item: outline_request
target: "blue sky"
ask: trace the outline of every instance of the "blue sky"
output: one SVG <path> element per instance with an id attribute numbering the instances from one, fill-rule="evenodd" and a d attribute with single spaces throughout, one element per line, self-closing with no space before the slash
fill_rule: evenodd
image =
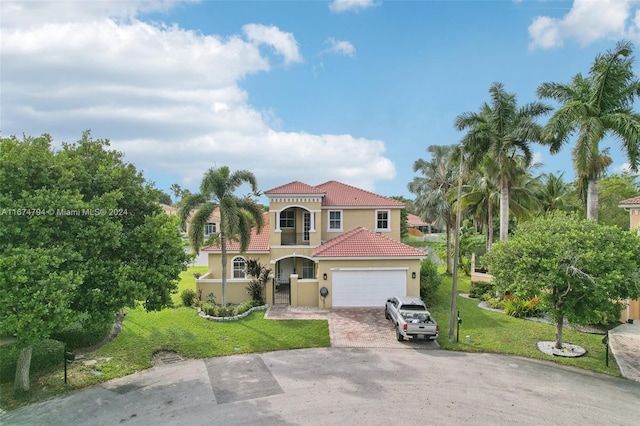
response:
<path id="1" fill-rule="evenodd" d="M 639 43 L 640 2 L 613 0 L 542 1 L 538 0 L 452 1 L 98 1 L 86 2 L 1 0 L 0 132 L 3 136 L 50 133 L 57 142 L 77 140 L 86 128 L 97 138 L 106 138 L 164 191 L 174 182 L 196 192 L 202 175 L 209 167 L 226 165 L 255 172 L 262 191 L 297 179 L 313 185 L 334 179 L 386 195 L 401 195 L 412 198 L 406 187 L 413 177 L 412 164 L 419 157 L 428 159 L 427 146 L 456 144 L 463 135 L 452 128 L 456 115 L 481 108 L 492 82 L 499 81 L 523 103 L 535 100 L 536 87 L 544 81 L 568 82 L 578 71 L 586 74 L 596 55 L 612 48 L 622 37 Z M 538 172 L 564 171 L 567 179 L 573 178 L 569 147 L 552 157 L 544 147 L 534 147 L 537 159 L 545 165 Z M 614 161 L 609 173 L 623 169 L 625 160 L 616 141 L 608 141 Z"/>

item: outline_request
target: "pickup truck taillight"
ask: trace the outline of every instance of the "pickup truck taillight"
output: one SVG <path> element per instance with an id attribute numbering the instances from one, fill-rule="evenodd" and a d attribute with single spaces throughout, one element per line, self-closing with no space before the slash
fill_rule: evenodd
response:
<path id="1" fill-rule="evenodd" d="M 439 332 L 439 325 L 436 325 L 436 331 Z"/>
<path id="2" fill-rule="evenodd" d="M 403 331 L 405 331 L 406 333 L 407 329 L 407 324 L 405 324 L 407 323 L 403 324 Z"/>

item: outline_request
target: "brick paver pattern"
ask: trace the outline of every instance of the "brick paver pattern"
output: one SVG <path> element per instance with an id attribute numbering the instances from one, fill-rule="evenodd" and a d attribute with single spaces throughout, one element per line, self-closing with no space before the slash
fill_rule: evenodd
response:
<path id="1" fill-rule="evenodd" d="M 293 308 L 286 306 L 271 306 L 265 315 L 266 319 L 324 319 L 328 320 L 332 347 L 353 348 L 430 349 L 438 349 L 440 345 L 435 341 L 420 339 L 416 341 L 408 340 L 401 342 L 397 341 L 393 324 L 384 318 L 384 308 L 336 308 L 324 310 L 313 308 Z"/>

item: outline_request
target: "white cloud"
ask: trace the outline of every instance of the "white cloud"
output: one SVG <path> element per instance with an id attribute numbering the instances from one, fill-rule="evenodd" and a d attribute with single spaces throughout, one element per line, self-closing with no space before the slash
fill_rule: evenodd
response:
<path id="1" fill-rule="evenodd" d="M 626 162 L 622 164 L 616 166 L 615 165 L 613 169 L 614 173 L 631 173 L 632 171 L 630 163 Z"/>
<path id="2" fill-rule="evenodd" d="M 269 44 L 288 64 L 302 61 L 295 36 L 277 28 L 254 24 L 245 25 L 239 35 L 224 37 L 186 30 L 177 26 L 143 22 L 135 16 L 147 2 L 2 2 L 0 53 L 2 71 L 0 83 L 2 136 L 49 133 L 59 142 L 77 140 L 85 129 L 91 128 L 95 138 L 110 138 L 112 147 L 125 153 L 126 159 L 157 181 L 161 176 L 196 190 L 204 171 L 215 165 L 227 165 L 232 169 L 247 169 L 255 172 L 262 190 L 294 180 L 306 181 L 312 184 L 334 179 L 373 190 L 376 181 L 393 179 L 396 167 L 385 156 L 384 142 L 346 135 L 314 134 L 282 130 L 282 122 L 269 107 L 259 112 L 248 103 L 249 95 L 238 83 L 251 74 L 270 71 L 269 59 L 259 51 L 261 44 Z"/>
<path id="3" fill-rule="evenodd" d="M 348 11 L 358 11 L 377 6 L 382 3 L 371 0 L 333 0 L 329 5 L 329 10 L 335 13 L 340 13 Z"/>
<path id="4" fill-rule="evenodd" d="M 330 36 L 325 42 L 325 44 L 329 44 L 330 47 L 321 53 L 332 53 L 352 57 L 354 56 L 356 50 L 352 43 L 345 41 L 337 40 Z"/>
<path id="5" fill-rule="evenodd" d="M 543 154 L 540 152 L 534 152 L 532 158 L 532 164 L 537 164 L 535 163 L 543 164 Z"/>
<path id="6" fill-rule="evenodd" d="M 250 41 L 257 44 L 266 44 L 272 46 L 277 53 L 282 55 L 285 60 L 285 64 L 302 62 L 302 57 L 299 52 L 298 45 L 293 34 L 281 31 L 276 26 L 268 26 L 257 24 L 247 24 L 242 28 Z"/>
<path id="7" fill-rule="evenodd" d="M 638 0 L 574 0 L 572 7 L 566 15 L 561 18 L 554 18 L 546 16 L 537 16 L 528 29 L 531 40 L 529 48 L 541 48 L 545 49 L 561 46 L 566 39 L 575 39 L 580 45 L 585 46 L 604 38 L 618 38 L 626 36 L 635 24 L 628 22 L 631 15 L 631 8 Z"/>

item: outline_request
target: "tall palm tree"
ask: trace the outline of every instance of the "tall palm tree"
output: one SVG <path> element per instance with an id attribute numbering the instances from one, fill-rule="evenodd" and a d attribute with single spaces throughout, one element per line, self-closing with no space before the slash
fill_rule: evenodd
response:
<path id="1" fill-rule="evenodd" d="M 509 207 L 510 186 L 514 178 L 516 168 L 517 156 L 521 156 L 526 168 L 531 164 L 533 156 L 530 147 L 531 142 L 542 142 L 542 127 L 535 122 L 537 118 L 549 112 L 551 108 L 539 102 L 532 102 L 518 108 L 515 94 L 507 93 L 501 83 L 495 83 L 489 88 L 491 103 L 484 103 L 478 113 L 466 112 L 455 118 L 455 126 L 458 131 L 468 130 L 462 141 L 465 152 L 469 154 L 470 169 L 476 168 L 486 156 L 491 157 L 495 163 L 496 169 L 495 179 L 500 192 L 500 241 L 506 241 L 508 237 Z"/>
<path id="2" fill-rule="evenodd" d="M 179 184 L 175 183 L 171 185 L 170 190 L 173 193 L 174 197 L 174 204 L 177 205 L 179 201 L 178 202 L 178 198 L 183 194 L 183 191 Z"/>
<path id="3" fill-rule="evenodd" d="M 436 223 L 437 228 L 446 228 L 446 263 L 447 273 L 451 273 L 451 230 L 455 222 L 455 213 L 449 200 L 449 193 L 455 184 L 457 167 L 449 160 L 452 150 L 451 146 L 444 146 L 432 145 L 427 148 L 432 157 L 430 161 L 419 159 L 414 162 L 413 171 L 422 173 L 423 177 L 414 177 L 413 181 L 408 184 L 408 190 L 416 195 L 415 208 L 423 220 Z"/>
<path id="4" fill-rule="evenodd" d="M 562 105 L 553 115 L 545 127 L 546 136 L 550 142 L 550 151 L 556 154 L 572 135 L 578 134 L 572 154 L 578 182 L 587 182 L 587 218 L 597 221 L 598 207 L 598 192 L 597 183 L 611 163 L 608 153 L 600 150 L 599 144 L 605 137 L 610 135 L 619 139 L 633 171 L 637 171 L 640 164 L 640 115 L 632 111 L 633 102 L 640 93 L 640 83 L 633 72 L 633 45 L 626 41 L 620 41 L 613 50 L 597 56 L 586 78 L 579 74 L 575 75 L 569 84 L 555 83 L 544 83 L 537 89 L 538 97 L 554 99 Z"/>
<path id="5" fill-rule="evenodd" d="M 263 224 L 262 210 L 257 202 L 248 196 L 239 198 L 233 193 L 243 184 L 249 184 L 254 195 L 259 195 L 256 179 L 252 172 L 244 170 L 230 172 L 228 167 L 224 166 L 219 168 L 211 168 L 204 175 L 200 188 L 200 194 L 188 195 L 182 200 L 179 214 L 182 222 L 186 223 L 190 213 L 193 209 L 197 209 L 191 220 L 189 231 L 189 240 L 194 250 L 197 254 L 204 241 L 204 228 L 214 210 L 219 207 L 220 221 L 219 243 L 221 250 L 222 276 L 222 306 L 226 306 L 227 254 L 226 244 L 228 239 L 239 240 L 241 253 L 246 250 L 250 242 L 251 228 L 255 225 L 259 232 Z"/>

